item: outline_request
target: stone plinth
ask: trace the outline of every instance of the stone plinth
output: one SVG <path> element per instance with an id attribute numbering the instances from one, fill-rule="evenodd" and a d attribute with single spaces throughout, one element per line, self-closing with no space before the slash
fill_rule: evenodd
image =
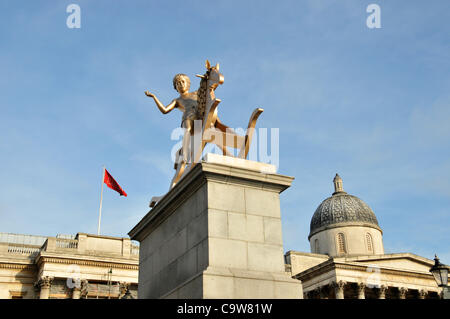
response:
<path id="1" fill-rule="evenodd" d="M 285 271 L 282 238 L 279 194 L 291 185 L 292 177 L 267 173 L 271 171 L 271 167 L 262 167 L 260 163 L 242 160 L 235 167 L 229 157 L 221 161 L 220 157 L 208 155 L 209 161 L 197 165 L 172 189 L 155 206 L 129 233 L 131 239 L 140 241 L 138 298 L 303 298 L 301 282 L 290 277 Z"/>

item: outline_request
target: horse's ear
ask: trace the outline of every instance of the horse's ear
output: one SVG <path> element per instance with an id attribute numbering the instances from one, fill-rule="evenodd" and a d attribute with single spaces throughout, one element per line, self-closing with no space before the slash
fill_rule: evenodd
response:
<path id="1" fill-rule="evenodd" d="M 208 71 L 211 67 L 210 63 L 207 59 L 205 63 L 206 69 L 208 69 Z"/>
<path id="2" fill-rule="evenodd" d="M 219 68 L 220 66 L 218 62 L 215 67 L 218 72 L 219 70 Z"/>

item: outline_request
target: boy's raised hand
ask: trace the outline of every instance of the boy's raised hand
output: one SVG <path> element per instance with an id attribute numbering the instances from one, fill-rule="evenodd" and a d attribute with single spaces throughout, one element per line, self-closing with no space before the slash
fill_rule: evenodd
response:
<path id="1" fill-rule="evenodd" d="M 145 93 L 148 97 L 152 97 L 152 99 L 155 95 L 149 92 L 150 91 L 145 91 Z"/>

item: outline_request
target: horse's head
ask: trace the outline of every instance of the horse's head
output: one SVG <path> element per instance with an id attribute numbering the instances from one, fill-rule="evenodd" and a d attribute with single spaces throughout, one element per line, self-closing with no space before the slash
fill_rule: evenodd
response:
<path id="1" fill-rule="evenodd" d="M 199 76 L 199 77 L 206 78 L 209 87 L 215 90 L 219 84 L 223 84 L 224 82 L 224 77 L 219 71 L 219 64 L 218 62 L 215 66 L 211 66 L 210 62 L 207 59 L 205 65 L 207 70 L 205 74 L 203 76 Z"/>

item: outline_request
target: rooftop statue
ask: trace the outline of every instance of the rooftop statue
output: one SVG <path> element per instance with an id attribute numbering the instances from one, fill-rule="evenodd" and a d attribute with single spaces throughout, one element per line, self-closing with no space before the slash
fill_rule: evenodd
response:
<path id="1" fill-rule="evenodd" d="M 173 82 L 174 87 L 180 95 L 165 107 L 152 92 L 144 91 L 147 96 L 153 98 L 160 111 L 165 114 L 177 108 L 183 112 L 181 125 L 185 130 L 181 149 L 177 152 L 174 167 L 176 171 L 171 183 L 170 188 L 174 187 L 181 177 L 196 165 L 201 159 L 203 151 L 207 143 L 212 143 L 219 147 L 224 155 L 229 156 L 234 156 L 226 147 L 236 148 L 239 151 L 237 157 L 245 159 L 248 154 L 256 122 L 263 109 L 259 108 L 255 109 L 250 118 L 245 136 L 241 136 L 229 127 L 221 122 L 218 116 L 218 106 L 221 100 L 215 98 L 215 89 L 224 82 L 224 77 L 219 71 L 219 63 L 212 67 L 208 60 L 206 60 L 206 72 L 202 75 L 196 75 L 201 78 L 199 90 L 193 92 L 189 92 L 190 86 L 190 80 L 188 76 L 184 74 L 178 74 L 174 77 Z M 162 196 L 152 198 L 150 207 L 153 207 Z"/>

